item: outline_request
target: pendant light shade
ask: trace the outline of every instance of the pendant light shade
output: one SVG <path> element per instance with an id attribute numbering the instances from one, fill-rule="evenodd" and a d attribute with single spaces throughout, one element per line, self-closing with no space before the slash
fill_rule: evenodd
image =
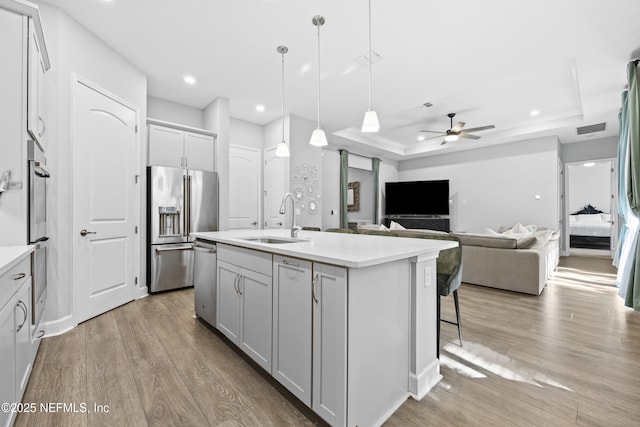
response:
<path id="1" fill-rule="evenodd" d="M 312 18 L 312 22 L 317 28 L 318 52 L 318 73 L 317 96 L 317 129 L 313 131 L 310 141 L 311 145 L 320 147 L 329 145 L 328 144 L 325 133 L 320 127 L 320 28 L 325 22 L 325 17 L 317 15 Z"/>
<path id="2" fill-rule="evenodd" d="M 374 133 L 379 131 L 380 127 L 378 117 L 376 112 L 372 110 L 368 110 L 365 114 L 362 126 L 361 131 L 364 132 Z"/>
<path id="3" fill-rule="evenodd" d="M 368 109 L 365 114 L 361 130 L 363 132 L 372 133 L 379 132 L 380 126 L 377 114 L 371 107 L 372 101 L 371 102 L 372 94 L 372 62 L 373 60 L 371 44 L 371 0 L 369 0 L 368 4 L 369 16 L 369 53 L 368 57 L 369 63 L 369 100 Z"/>
<path id="4" fill-rule="evenodd" d="M 281 54 L 282 58 L 282 119 L 282 137 L 281 141 L 278 145 L 275 153 L 277 157 L 290 157 L 290 153 L 289 148 L 285 140 L 285 130 L 284 103 L 285 99 L 284 80 L 284 55 L 288 52 L 288 48 L 285 46 L 277 46 L 277 52 Z"/>
<path id="5" fill-rule="evenodd" d="M 310 141 L 310 144 L 318 147 L 327 146 L 328 144 L 325 133 L 322 129 L 318 128 L 313 131 Z"/>

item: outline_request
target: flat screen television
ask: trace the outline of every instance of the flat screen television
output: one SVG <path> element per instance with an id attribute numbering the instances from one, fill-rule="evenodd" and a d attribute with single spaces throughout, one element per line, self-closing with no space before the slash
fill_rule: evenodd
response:
<path id="1" fill-rule="evenodd" d="M 424 216 L 443 215 L 449 215 L 449 180 L 432 180 L 430 181 L 421 181 L 387 182 L 385 185 L 385 215 L 420 215 Z"/>

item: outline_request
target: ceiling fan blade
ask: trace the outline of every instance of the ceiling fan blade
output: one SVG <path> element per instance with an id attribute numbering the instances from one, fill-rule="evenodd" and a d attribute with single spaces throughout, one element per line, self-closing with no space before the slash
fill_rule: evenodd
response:
<path id="1" fill-rule="evenodd" d="M 421 140 L 417 140 L 417 142 L 421 142 L 436 138 L 438 138 L 442 137 L 442 134 L 439 135 L 430 137 L 427 137 Z"/>
<path id="2" fill-rule="evenodd" d="M 465 126 L 465 122 L 458 122 L 449 130 L 452 132 L 457 132 L 461 131 L 464 126 Z"/>
<path id="3" fill-rule="evenodd" d="M 424 130 L 420 130 L 420 132 L 435 133 L 442 135 L 446 134 L 445 133 L 440 131 L 436 131 Z"/>
<path id="4" fill-rule="evenodd" d="M 486 125 L 488 126 L 477 127 L 473 128 L 465 129 L 465 132 L 474 132 L 491 129 L 495 128 L 495 126 L 493 125 Z"/>
<path id="5" fill-rule="evenodd" d="M 466 132 L 460 132 L 458 135 L 458 136 L 463 138 L 472 139 L 476 140 L 482 138 L 479 136 L 473 135 Z"/>

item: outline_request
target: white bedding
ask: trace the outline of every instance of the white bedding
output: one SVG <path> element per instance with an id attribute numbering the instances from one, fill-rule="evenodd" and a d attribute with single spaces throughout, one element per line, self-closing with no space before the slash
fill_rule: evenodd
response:
<path id="1" fill-rule="evenodd" d="M 578 215 L 571 215 L 569 225 L 570 231 L 570 235 L 579 236 L 610 237 L 611 235 L 611 224 L 610 220 L 611 218 L 610 214 L 582 214 Z"/>

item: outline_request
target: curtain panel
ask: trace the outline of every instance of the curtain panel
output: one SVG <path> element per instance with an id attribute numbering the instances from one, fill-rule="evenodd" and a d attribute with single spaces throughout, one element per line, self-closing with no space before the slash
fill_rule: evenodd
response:
<path id="1" fill-rule="evenodd" d="M 373 220 L 373 224 L 378 224 L 380 219 L 379 214 L 380 189 L 379 186 L 379 171 L 381 159 L 377 158 L 372 158 L 373 184 L 373 197 L 374 195 L 373 204 L 374 213 Z"/>
<path id="2" fill-rule="evenodd" d="M 348 154 L 349 154 L 347 150 L 339 150 L 340 156 L 340 228 L 348 228 Z"/>
<path id="3" fill-rule="evenodd" d="M 625 225 L 627 229 L 621 260 L 624 260 L 620 293 L 625 297 L 625 305 L 640 312 L 640 252 L 640 245 L 638 221 L 640 214 L 640 98 L 637 69 L 638 61 L 628 63 L 627 71 L 628 79 L 627 111 L 628 151 L 628 160 L 626 164 L 626 177 L 620 184 L 625 186 L 628 209 L 625 215 Z"/>
<path id="4" fill-rule="evenodd" d="M 614 265 L 620 266 L 622 250 L 627 232 L 628 227 L 626 225 L 629 208 L 626 192 L 626 187 L 625 183 L 627 178 L 628 152 L 628 91 L 622 92 L 622 107 L 618 117 L 619 121 L 619 131 L 617 159 L 618 187 L 618 213 L 622 220 L 619 232 L 618 244 L 614 258 Z"/>

